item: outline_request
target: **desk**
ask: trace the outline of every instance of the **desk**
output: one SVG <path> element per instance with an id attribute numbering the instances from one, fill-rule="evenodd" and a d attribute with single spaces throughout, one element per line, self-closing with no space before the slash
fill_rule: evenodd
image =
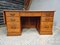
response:
<path id="1" fill-rule="evenodd" d="M 38 31 L 40 35 L 52 35 L 54 33 L 52 31 L 53 27 L 53 23 L 54 11 L 25 11 L 11 10 L 5 10 L 4 13 L 4 19 L 7 29 L 7 35 L 11 36 L 10 35 L 12 36 L 17 35 L 21 35 L 23 27 L 24 28 L 37 28 L 37 32 Z M 32 32 L 31 31 L 31 33 L 32 33 Z"/>

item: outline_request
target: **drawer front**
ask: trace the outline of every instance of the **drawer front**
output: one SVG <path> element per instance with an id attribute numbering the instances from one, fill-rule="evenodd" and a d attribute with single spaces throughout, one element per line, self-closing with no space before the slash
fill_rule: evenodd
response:
<path id="1" fill-rule="evenodd" d="M 49 13 L 44 12 L 46 13 L 42 13 L 42 16 L 46 17 L 45 16 L 49 17 L 53 17 L 54 15 L 54 13 L 50 12 L 52 13 L 47 12 Z"/>
<path id="2" fill-rule="evenodd" d="M 53 22 L 53 17 L 41 17 L 41 21 L 44 22 Z"/>
<path id="3" fill-rule="evenodd" d="M 47 32 L 52 32 L 53 22 L 41 22 L 41 24 L 40 31 Z"/>
<path id="4" fill-rule="evenodd" d="M 41 22 L 40 31 L 52 31 L 53 23 L 54 22 Z"/>
<path id="5" fill-rule="evenodd" d="M 20 30 L 20 23 L 19 22 L 13 23 L 7 22 L 7 26 L 8 32 L 20 32 L 21 28 Z"/>
<path id="6" fill-rule="evenodd" d="M 26 17 L 27 16 L 32 17 L 32 16 L 36 17 L 37 16 L 41 16 L 41 13 L 35 13 L 37 12 L 33 13 L 32 12 L 26 13 L 27 12 L 23 13 L 20 13 L 20 16 L 25 16 Z"/>
<path id="7" fill-rule="evenodd" d="M 16 22 L 20 21 L 20 17 L 6 17 L 6 21 L 13 22 L 15 22 L 18 21 Z"/>
<path id="8" fill-rule="evenodd" d="M 52 28 L 40 28 L 40 31 L 47 32 L 52 32 Z"/>
<path id="9" fill-rule="evenodd" d="M 53 24 L 53 22 L 41 22 L 41 28 L 52 28 Z"/>
<path id="10" fill-rule="evenodd" d="M 7 22 L 7 28 L 20 28 L 20 22 Z"/>
<path id="11" fill-rule="evenodd" d="M 6 18 L 7 16 L 12 17 L 17 16 L 15 17 L 19 16 L 19 12 L 15 12 L 11 11 L 12 12 L 6 12 Z"/>

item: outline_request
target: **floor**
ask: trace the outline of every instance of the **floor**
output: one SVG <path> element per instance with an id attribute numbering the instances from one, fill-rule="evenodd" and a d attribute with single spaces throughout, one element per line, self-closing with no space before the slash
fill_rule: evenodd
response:
<path id="1" fill-rule="evenodd" d="M 35 28 L 25 29 L 24 28 L 21 36 L 7 36 L 6 33 L 6 27 L 1 27 L 0 30 L 0 45 L 60 45 L 60 29 L 55 27 L 54 25 L 53 31 L 53 35 L 39 35 Z"/>

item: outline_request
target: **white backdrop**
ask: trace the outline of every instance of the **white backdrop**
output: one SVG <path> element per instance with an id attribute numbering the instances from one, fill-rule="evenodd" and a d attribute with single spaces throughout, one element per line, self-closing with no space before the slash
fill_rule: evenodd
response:
<path id="1" fill-rule="evenodd" d="M 55 15 L 54 13 L 55 16 L 54 17 L 54 25 L 59 26 L 60 26 L 60 0 L 32 0 L 32 3 L 29 10 L 33 10 L 42 11 L 55 11 Z"/>

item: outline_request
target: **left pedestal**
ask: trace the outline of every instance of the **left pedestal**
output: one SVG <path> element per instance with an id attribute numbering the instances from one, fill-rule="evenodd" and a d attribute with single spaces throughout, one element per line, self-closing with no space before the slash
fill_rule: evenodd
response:
<path id="1" fill-rule="evenodd" d="M 10 36 L 14 36 L 21 35 L 21 28 L 20 17 L 19 12 L 9 11 L 5 11 L 7 12 L 4 12 L 5 21 L 7 29 L 7 35 Z"/>

